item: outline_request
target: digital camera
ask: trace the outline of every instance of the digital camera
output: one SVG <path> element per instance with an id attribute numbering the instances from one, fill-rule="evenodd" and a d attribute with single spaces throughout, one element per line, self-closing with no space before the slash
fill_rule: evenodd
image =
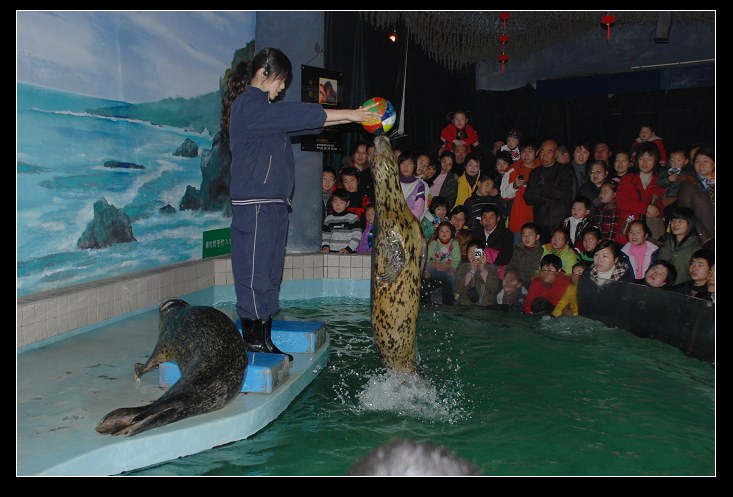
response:
<path id="1" fill-rule="evenodd" d="M 479 248 L 475 249 L 475 257 L 479 259 L 484 257 L 484 253 L 483 249 Z"/>

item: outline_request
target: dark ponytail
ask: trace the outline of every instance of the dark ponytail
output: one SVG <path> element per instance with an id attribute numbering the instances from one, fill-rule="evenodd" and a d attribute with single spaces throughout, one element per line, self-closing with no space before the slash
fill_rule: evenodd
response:
<path id="1" fill-rule="evenodd" d="M 230 120 L 231 108 L 237 96 L 242 93 L 251 80 L 248 68 L 248 63 L 244 61 L 237 63 L 234 69 L 227 71 L 226 80 L 224 87 L 222 98 L 222 106 L 220 124 L 222 134 L 228 137 Z"/>

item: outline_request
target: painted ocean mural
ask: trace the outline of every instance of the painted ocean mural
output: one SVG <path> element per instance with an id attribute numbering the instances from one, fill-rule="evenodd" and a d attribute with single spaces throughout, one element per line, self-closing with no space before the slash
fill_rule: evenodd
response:
<path id="1" fill-rule="evenodd" d="M 18 296 L 200 258 L 203 231 L 228 226 L 226 181 L 228 172 L 218 140 L 221 80 L 232 65 L 253 56 L 256 12 L 212 11 L 20 11 L 16 13 L 17 35 L 17 73 L 16 228 L 17 268 L 16 287 Z M 203 180 L 207 186 L 217 179 L 214 202 L 202 196 L 203 209 L 180 211 L 180 205 L 188 186 L 201 188 L 203 162 L 208 163 Z M 88 224 L 95 218 L 95 202 L 98 219 L 106 220 L 85 233 Z M 196 194 L 186 196 L 186 205 L 195 205 Z M 174 154 L 185 143 L 189 155 Z M 213 148 L 210 161 L 201 156 Z"/>
<path id="2" fill-rule="evenodd" d="M 201 257 L 202 231 L 230 225 L 229 219 L 220 212 L 179 211 L 178 207 L 188 185 L 199 187 L 201 183 L 201 152 L 212 146 L 212 137 L 208 129 L 196 131 L 127 118 L 101 116 L 89 110 L 125 107 L 127 103 L 56 91 L 18 83 L 17 222 L 17 294 L 22 295 Z M 79 249 L 76 243 L 93 217 L 93 204 L 102 198 L 128 215 L 136 241 L 95 249 Z M 199 146 L 199 155 L 191 158 L 173 155 L 187 138 Z M 110 161 L 131 163 L 145 168 L 121 167 L 104 167 Z M 168 204 L 176 209 L 172 214 L 160 210 Z"/>

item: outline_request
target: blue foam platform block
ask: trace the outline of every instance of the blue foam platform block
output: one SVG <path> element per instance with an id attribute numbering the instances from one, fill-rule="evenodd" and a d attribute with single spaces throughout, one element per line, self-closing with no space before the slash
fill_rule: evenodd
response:
<path id="1" fill-rule="evenodd" d="M 271 337 L 274 344 L 281 350 L 288 353 L 313 353 L 319 349 L 325 341 L 326 337 L 326 330 L 324 322 L 314 321 L 297 321 L 273 320 Z M 241 321 L 238 319 L 234 321 L 241 334 Z"/>
<path id="2" fill-rule="evenodd" d="M 253 393 L 270 393 L 289 378 L 290 362 L 286 356 L 282 354 L 259 353 L 247 352 L 248 362 L 241 391 Z M 166 362 L 159 365 L 159 385 L 164 388 L 169 388 L 180 378 L 181 374 L 178 365 L 172 362 Z"/>

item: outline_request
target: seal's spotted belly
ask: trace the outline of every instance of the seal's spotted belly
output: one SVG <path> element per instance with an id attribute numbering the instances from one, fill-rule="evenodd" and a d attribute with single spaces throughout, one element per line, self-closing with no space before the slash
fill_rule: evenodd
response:
<path id="1" fill-rule="evenodd" d="M 375 240 L 372 249 L 372 325 L 376 342 L 384 367 L 403 372 L 414 372 L 416 355 L 416 329 L 420 300 L 421 266 L 425 242 L 419 222 L 408 208 L 400 185 L 397 164 L 388 141 L 385 137 L 378 137 L 375 141 L 376 148 L 372 168 L 375 187 L 375 200 L 377 215 Z"/>

